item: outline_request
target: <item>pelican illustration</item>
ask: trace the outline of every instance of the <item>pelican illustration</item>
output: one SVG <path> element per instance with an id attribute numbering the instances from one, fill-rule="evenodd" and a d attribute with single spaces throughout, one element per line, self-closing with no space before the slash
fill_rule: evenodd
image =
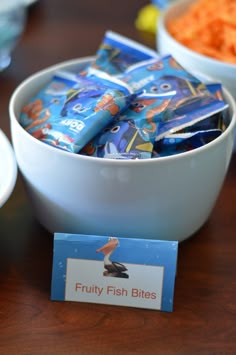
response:
<path id="1" fill-rule="evenodd" d="M 107 243 L 103 246 L 95 251 L 98 253 L 99 252 L 103 252 L 104 256 L 104 268 L 106 269 L 103 274 L 105 276 L 117 277 L 124 278 L 129 278 L 128 274 L 126 273 L 127 269 L 124 265 L 120 263 L 115 261 L 111 261 L 110 257 L 119 243 L 118 239 L 114 237 L 111 237 Z"/>

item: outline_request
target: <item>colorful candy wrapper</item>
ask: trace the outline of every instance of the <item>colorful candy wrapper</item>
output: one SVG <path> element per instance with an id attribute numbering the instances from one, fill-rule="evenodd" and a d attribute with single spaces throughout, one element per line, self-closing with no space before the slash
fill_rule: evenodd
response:
<path id="1" fill-rule="evenodd" d="M 176 133 L 181 133 L 194 132 L 206 130 L 217 129 L 224 131 L 228 125 L 230 120 L 228 115 L 228 111 L 226 110 L 222 110 L 222 111 L 212 114 L 204 119 L 200 120 L 193 124 L 189 126 L 185 127 L 181 130 Z M 219 83 L 212 82 L 214 83 L 207 83 L 206 86 L 210 93 L 215 96 L 216 99 L 223 101 L 222 85 Z"/>
<path id="2" fill-rule="evenodd" d="M 180 105 L 175 108 L 167 109 L 163 118 L 163 122 L 160 122 L 158 131 L 156 136 L 156 140 L 158 140 L 170 133 L 172 133 L 200 122 L 213 115 L 226 109 L 229 106 L 223 102 L 213 98 L 212 96 L 200 97 L 198 101 L 189 101 L 184 105 Z"/>
<path id="3" fill-rule="evenodd" d="M 163 120 L 160 122 L 156 136 L 156 141 L 162 138 L 166 135 L 180 130 L 223 110 L 229 106 L 213 92 L 216 88 L 211 87 L 212 91 L 209 90 L 206 85 L 197 78 L 185 70 L 170 54 L 158 60 L 151 59 L 133 66 L 128 69 L 120 78 L 123 80 L 136 91 L 142 90 L 146 93 L 161 93 L 175 90 L 176 93 L 169 104 L 163 116 Z"/>
<path id="4" fill-rule="evenodd" d="M 23 107 L 20 117 L 20 123 L 27 131 L 35 137 L 49 144 L 57 147 L 61 149 L 76 153 L 117 116 L 127 108 L 133 96 L 132 90 L 121 81 L 105 74 L 105 73 L 94 75 L 88 78 L 68 73 L 57 73 L 48 84 Z"/>
<path id="5" fill-rule="evenodd" d="M 201 120 L 190 126 L 188 126 L 176 132 L 177 133 L 192 133 L 200 131 L 208 130 L 217 129 L 224 131 L 228 124 L 227 125 L 227 120 L 225 120 L 224 115 L 225 111 L 221 111 L 208 117 L 205 119 Z"/>
<path id="6" fill-rule="evenodd" d="M 225 130 L 229 123 L 229 118 L 227 113 L 227 109 L 213 114 L 212 114 L 204 119 L 200 120 L 193 124 L 189 126 L 185 127 L 181 130 L 173 134 L 169 135 L 158 141 L 154 143 L 153 157 L 167 156 L 182 153 L 194 149 L 198 148 L 210 142 L 219 136 Z M 219 100 L 223 101 L 223 97 L 221 83 L 207 83 L 206 86 L 209 91 Z"/>
<path id="7" fill-rule="evenodd" d="M 103 132 L 85 146 L 80 153 L 84 155 L 94 156 L 103 158 L 114 159 L 123 159 L 127 160 L 136 159 L 143 159 L 150 158 L 152 153 L 153 148 L 153 144 L 144 140 L 143 137 L 145 135 L 145 131 L 136 127 L 134 122 L 131 120 L 129 121 L 117 121 L 112 125 L 103 130 Z"/>
<path id="8" fill-rule="evenodd" d="M 159 56 L 157 52 L 126 37 L 112 31 L 107 31 L 104 36 L 103 40 L 96 54 L 95 59 L 90 65 L 92 67 L 106 72 L 111 75 L 119 75 L 125 71 L 128 67 L 136 63 L 152 58 L 158 58 Z"/>
<path id="9" fill-rule="evenodd" d="M 209 82 L 205 83 L 206 87 L 210 93 L 220 100 L 224 101 L 223 100 L 222 87 L 221 83 L 217 82 Z"/>
<path id="10" fill-rule="evenodd" d="M 131 103 L 127 110 L 121 115 L 109 126 L 99 134 L 82 150 L 82 154 L 90 155 L 112 159 L 144 159 L 151 158 L 157 130 L 159 123 L 163 114 L 175 92 L 174 92 L 163 95 L 145 94 L 136 97 Z"/>
<path id="11" fill-rule="evenodd" d="M 196 77 L 191 74 L 187 71 L 170 55 L 167 55 L 163 57 L 149 59 L 131 66 L 122 74 L 119 77 L 136 91 L 144 90 L 153 93 L 161 93 L 174 90 L 178 90 L 182 96 L 188 96 L 192 94 L 196 94 L 195 91 L 200 92 L 204 92 L 206 89 L 205 85 Z"/>
<path id="12" fill-rule="evenodd" d="M 152 157 L 155 158 L 166 156 L 169 156 L 186 152 L 200 147 L 210 142 L 220 136 L 222 132 L 220 129 L 210 129 L 212 130 L 198 131 L 199 132 L 180 133 L 169 135 L 160 140 L 154 144 L 153 154 Z"/>

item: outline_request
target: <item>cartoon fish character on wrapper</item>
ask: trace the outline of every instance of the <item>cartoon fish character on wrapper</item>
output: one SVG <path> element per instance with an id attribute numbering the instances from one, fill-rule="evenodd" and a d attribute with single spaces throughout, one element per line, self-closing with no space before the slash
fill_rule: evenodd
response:
<path id="1" fill-rule="evenodd" d="M 144 159 L 151 158 L 154 143 L 159 122 L 162 118 L 163 114 L 169 103 L 174 93 L 163 95 L 152 95 L 143 93 L 132 101 L 127 110 L 115 120 L 113 124 L 105 128 L 102 133 L 97 135 L 82 151 L 82 154 L 91 155 L 99 157 L 104 157 L 112 159 Z"/>
<path id="2" fill-rule="evenodd" d="M 67 73 L 59 73 L 52 78 L 51 82 L 38 93 L 23 109 L 21 113 L 20 122 L 22 125 L 30 134 L 35 135 L 37 130 L 37 135 L 43 142 L 74 153 L 78 153 L 87 143 L 113 121 L 117 115 L 123 112 L 129 105 L 134 95 L 132 90 L 123 82 L 104 73 L 93 71 L 89 77 L 83 77 L 75 74 Z M 42 109 L 32 124 L 31 110 L 25 110 L 28 106 L 33 105 L 40 100 Z M 57 85 L 66 86 L 66 90 L 57 92 L 55 96 L 51 89 Z M 45 123 L 49 124 L 48 128 L 43 130 L 42 134 L 38 134 L 40 129 L 45 128 Z M 42 120 L 42 117 L 46 115 L 46 119 Z"/>
<path id="3" fill-rule="evenodd" d="M 87 68 L 87 72 L 90 72 L 91 67 L 105 72 L 111 75 L 117 76 L 124 72 L 127 68 L 136 63 L 152 58 L 158 58 L 159 56 L 156 51 L 153 50 L 126 37 L 112 31 L 106 31 L 106 32 L 97 52 L 95 58 Z"/>

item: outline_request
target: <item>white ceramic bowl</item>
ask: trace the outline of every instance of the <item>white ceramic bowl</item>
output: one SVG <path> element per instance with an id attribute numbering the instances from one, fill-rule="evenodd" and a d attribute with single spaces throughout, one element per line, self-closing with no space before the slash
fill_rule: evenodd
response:
<path id="1" fill-rule="evenodd" d="M 170 35 L 166 28 L 166 24 L 186 11 L 188 6 L 194 1 L 192 0 L 182 0 L 173 3 L 164 11 L 158 20 L 157 25 L 157 47 L 158 51 L 161 55 L 168 54 L 172 54 L 177 61 L 188 70 L 192 72 L 199 72 L 221 82 L 230 92 L 236 100 L 236 65 L 226 63 L 200 54 L 188 48 L 181 44 Z M 180 31 L 184 31 L 184 29 L 180 29 Z"/>
<path id="2" fill-rule="evenodd" d="M 17 165 L 13 149 L 8 139 L 2 131 L 0 129 L 0 207 L 2 207 L 7 201 L 11 195 L 13 190 L 15 186 L 17 175 Z"/>
<path id="3" fill-rule="evenodd" d="M 181 241 L 189 237 L 201 227 L 208 218 L 219 194 L 227 171 L 232 151 L 236 111 L 235 104 L 230 94 L 224 89 L 225 97 L 230 106 L 230 114 L 232 119 L 226 131 L 219 137 L 210 143 L 198 149 L 178 155 L 153 159 L 128 161 L 89 157 L 69 153 L 50 146 L 34 138 L 23 129 L 17 121 L 22 107 L 42 86 L 46 84 L 56 70 L 81 70 L 92 58 L 83 58 L 62 63 L 46 69 L 26 79 L 14 92 L 10 101 L 10 115 L 12 139 L 18 164 L 25 181 L 26 187 L 36 215 L 41 224 L 51 232 L 63 232 L 108 235 L 123 237 L 149 238 Z"/>

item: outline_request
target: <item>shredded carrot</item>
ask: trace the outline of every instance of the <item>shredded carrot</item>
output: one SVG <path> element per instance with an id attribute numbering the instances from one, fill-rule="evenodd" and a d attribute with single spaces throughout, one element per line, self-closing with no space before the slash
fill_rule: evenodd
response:
<path id="1" fill-rule="evenodd" d="M 236 64 L 236 0 L 196 0 L 195 2 L 191 3 L 184 13 L 178 17 L 170 21 L 168 25 L 168 32 L 178 41 L 189 48 L 195 51 L 210 57 L 233 64 Z"/>

